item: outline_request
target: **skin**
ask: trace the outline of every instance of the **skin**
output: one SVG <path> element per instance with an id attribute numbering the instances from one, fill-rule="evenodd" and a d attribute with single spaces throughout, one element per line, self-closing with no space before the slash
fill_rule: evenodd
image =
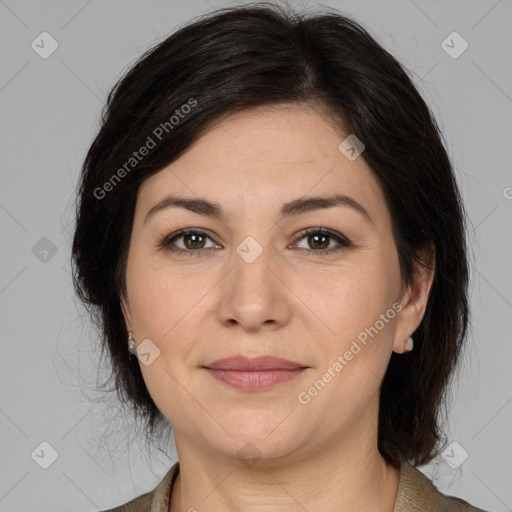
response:
<path id="1" fill-rule="evenodd" d="M 400 473 L 385 462 L 377 447 L 377 426 L 380 386 L 392 352 L 404 353 L 409 333 L 413 333 L 423 319 L 433 275 L 417 271 L 414 284 L 403 293 L 390 216 L 378 183 L 362 156 L 351 162 L 337 148 L 346 135 L 315 107 L 295 104 L 240 112 L 220 120 L 173 163 L 144 181 L 139 189 L 127 265 L 127 298 L 122 302 L 127 329 L 132 331 L 137 344 L 148 337 L 161 353 L 148 367 L 139 361 L 144 380 L 156 404 L 174 428 L 180 470 L 171 499 L 169 511 L 297 511 L 393 511 Z M 263 391 L 251 392 L 236 390 L 210 376 L 201 366 L 221 358 L 239 354 L 250 356 L 272 354 L 310 367 L 296 378 Z M 298 393 L 308 390 L 366 328 L 372 326 L 395 302 L 403 307 L 307 405 L 298 402 Z M 343 205 L 309 212 L 280 220 L 277 215 L 283 203 L 305 197 L 336 193 L 348 195 L 363 205 L 374 221 L 370 222 L 354 209 Z M 222 220 L 172 206 L 145 218 L 149 210 L 170 193 L 189 198 L 202 198 L 219 203 L 227 213 Z M 194 254 L 177 254 L 159 245 L 163 239 L 183 228 L 205 229 L 210 236 L 177 238 L 171 246 Z M 248 235 L 256 240 L 263 253 L 249 264 L 235 250 Z M 315 234 L 303 235 L 304 229 L 324 227 L 349 239 L 352 245 L 344 247 L 334 238 L 315 240 Z M 251 465 L 237 453 L 250 441 L 259 458 Z M 319 249 L 341 249 L 319 256 Z"/>

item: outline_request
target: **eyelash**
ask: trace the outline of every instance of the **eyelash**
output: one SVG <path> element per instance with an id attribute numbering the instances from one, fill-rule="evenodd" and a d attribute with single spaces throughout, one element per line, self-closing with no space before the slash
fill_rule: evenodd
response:
<path id="1" fill-rule="evenodd" d="M 308 228 L 301 233 L 298 240 L 299 242 L 303 239 L 314 234 L 318 234 L 327 236 L 338 242 L 341 246 L 334 249 L 312 250 L 305 249 L 308 255 L 315 256 L 324 256 L 335 253 L 352 245 L 350 241 L 342 235 L 324 228 Z M 202 236 L 205 236 L 211 239 L 210 235 L 206 232 L 200 229 L 192 228 L 185 228 L 164 238 L 159 245 L 164 249 L 177 254 L 186 254 L 192 256 L 202 256 L 204 252 L 209 250 L 211 248 L 194 250 L 188 249 L 172 248 L 171 245 L 174 241 L 186 235 L 195 234 Z"/>

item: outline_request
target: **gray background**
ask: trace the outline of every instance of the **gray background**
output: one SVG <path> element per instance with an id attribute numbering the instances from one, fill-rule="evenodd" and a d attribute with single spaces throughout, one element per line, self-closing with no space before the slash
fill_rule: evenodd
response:
<path id="1" fill-rule="evenodd" d="M 79 168 L 97 127 L 99 113 L 110 87 L 134 59 L 193 16 L 227 4 L 216 0 L 164 1 L 56 1 L 0 0 L 1 76 L 0 80 L 1 148 L 0 224 L 2 235 L 0 278 L 0 306 L 2 343 L 0 421 L 0 512 L 90 510 L 110 508 L 154 487 L 176 458 L 174 445 L 146 454 L 140 437 L 120 413 L 114 397 L 94 390 L 99 376 L 97 336 L 74 296 L 70 277 L 69 253 L 73 227 L 73 199 Z M 332 1 L 323 3 L 354 17 L 410 70 L 419 88 L 436 115 L 453 161 L 471 222 L 469 238 L 473 250 L 471 292 L 473 324 L 464 358 L 464 366 L 454 390 L 446 433 L 450 443 L 456 441 L 470 456 L 455 470 L 441 456 L 421 470 L 433 478 L 439 489 L 490 511 L 512 510 L 512 428 L 511 339 L 508 321 L 512 314 L 511 231 L 512 205 L 511 140 L 512 88 L 512 4 L 510 0 L 442 1 L 396 0 L 384 2 Z M 44 30 L 58 42 L 58 49 L 44 60 L 30 45 Z M 470 44 L 458 58 L 452 58 L 440 44 L 455 30 Z M 41 443 L 47 441 L 59 456 L 46 470 L 39 465 L 51 462 L 51 450 Z M 461 48 L 461 41 L 448 39 L 452 52 Z"/>

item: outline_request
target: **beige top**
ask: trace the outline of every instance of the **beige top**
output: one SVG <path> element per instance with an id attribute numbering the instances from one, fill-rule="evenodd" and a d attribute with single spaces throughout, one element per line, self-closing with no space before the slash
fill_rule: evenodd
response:
<path id="1" fill-rule="evenodd" d="M 425 475 L 402 458 L 399 486 L 393 512 L 487 512 L 481 509 L 472 506 L 462 499 L 442 494 Z M 155 489 L 139 496 L 123 505 L 103 512 L 168 512 L 172 489 L 179 470 L 179 462 L 176 462 L 170 469 Z"/>

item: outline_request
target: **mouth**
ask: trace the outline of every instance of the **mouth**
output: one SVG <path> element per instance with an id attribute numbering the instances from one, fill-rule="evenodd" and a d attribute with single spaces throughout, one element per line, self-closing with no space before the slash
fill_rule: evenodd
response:
<path id="1" fill-rule="evenodd" d="M 263 356 L 255 358 L 250 358 L 243 356 L 237 356 L 218 360 L 203 367 L 212 377 L 230 386 L 240 390 L 249 391 L 257 391 L 271 388 L 278 384 L 283 383 L 295 378 L 303 373 L 308 367 L 295 362 L 271 356 Z"/>
<path id="2" fill-rule="evenodd" d="M 204 368 L 214 378 L 237 389 L 247 391 L 257 391 L 273 387 L 278 384 L 291 380 L 304 372 L 307 368 L 301 368 L 293 370 L 281 370 L 277 369 L 269 370 L 255 370 L 251 371 L 231 370 L 223 370 Z"/>

